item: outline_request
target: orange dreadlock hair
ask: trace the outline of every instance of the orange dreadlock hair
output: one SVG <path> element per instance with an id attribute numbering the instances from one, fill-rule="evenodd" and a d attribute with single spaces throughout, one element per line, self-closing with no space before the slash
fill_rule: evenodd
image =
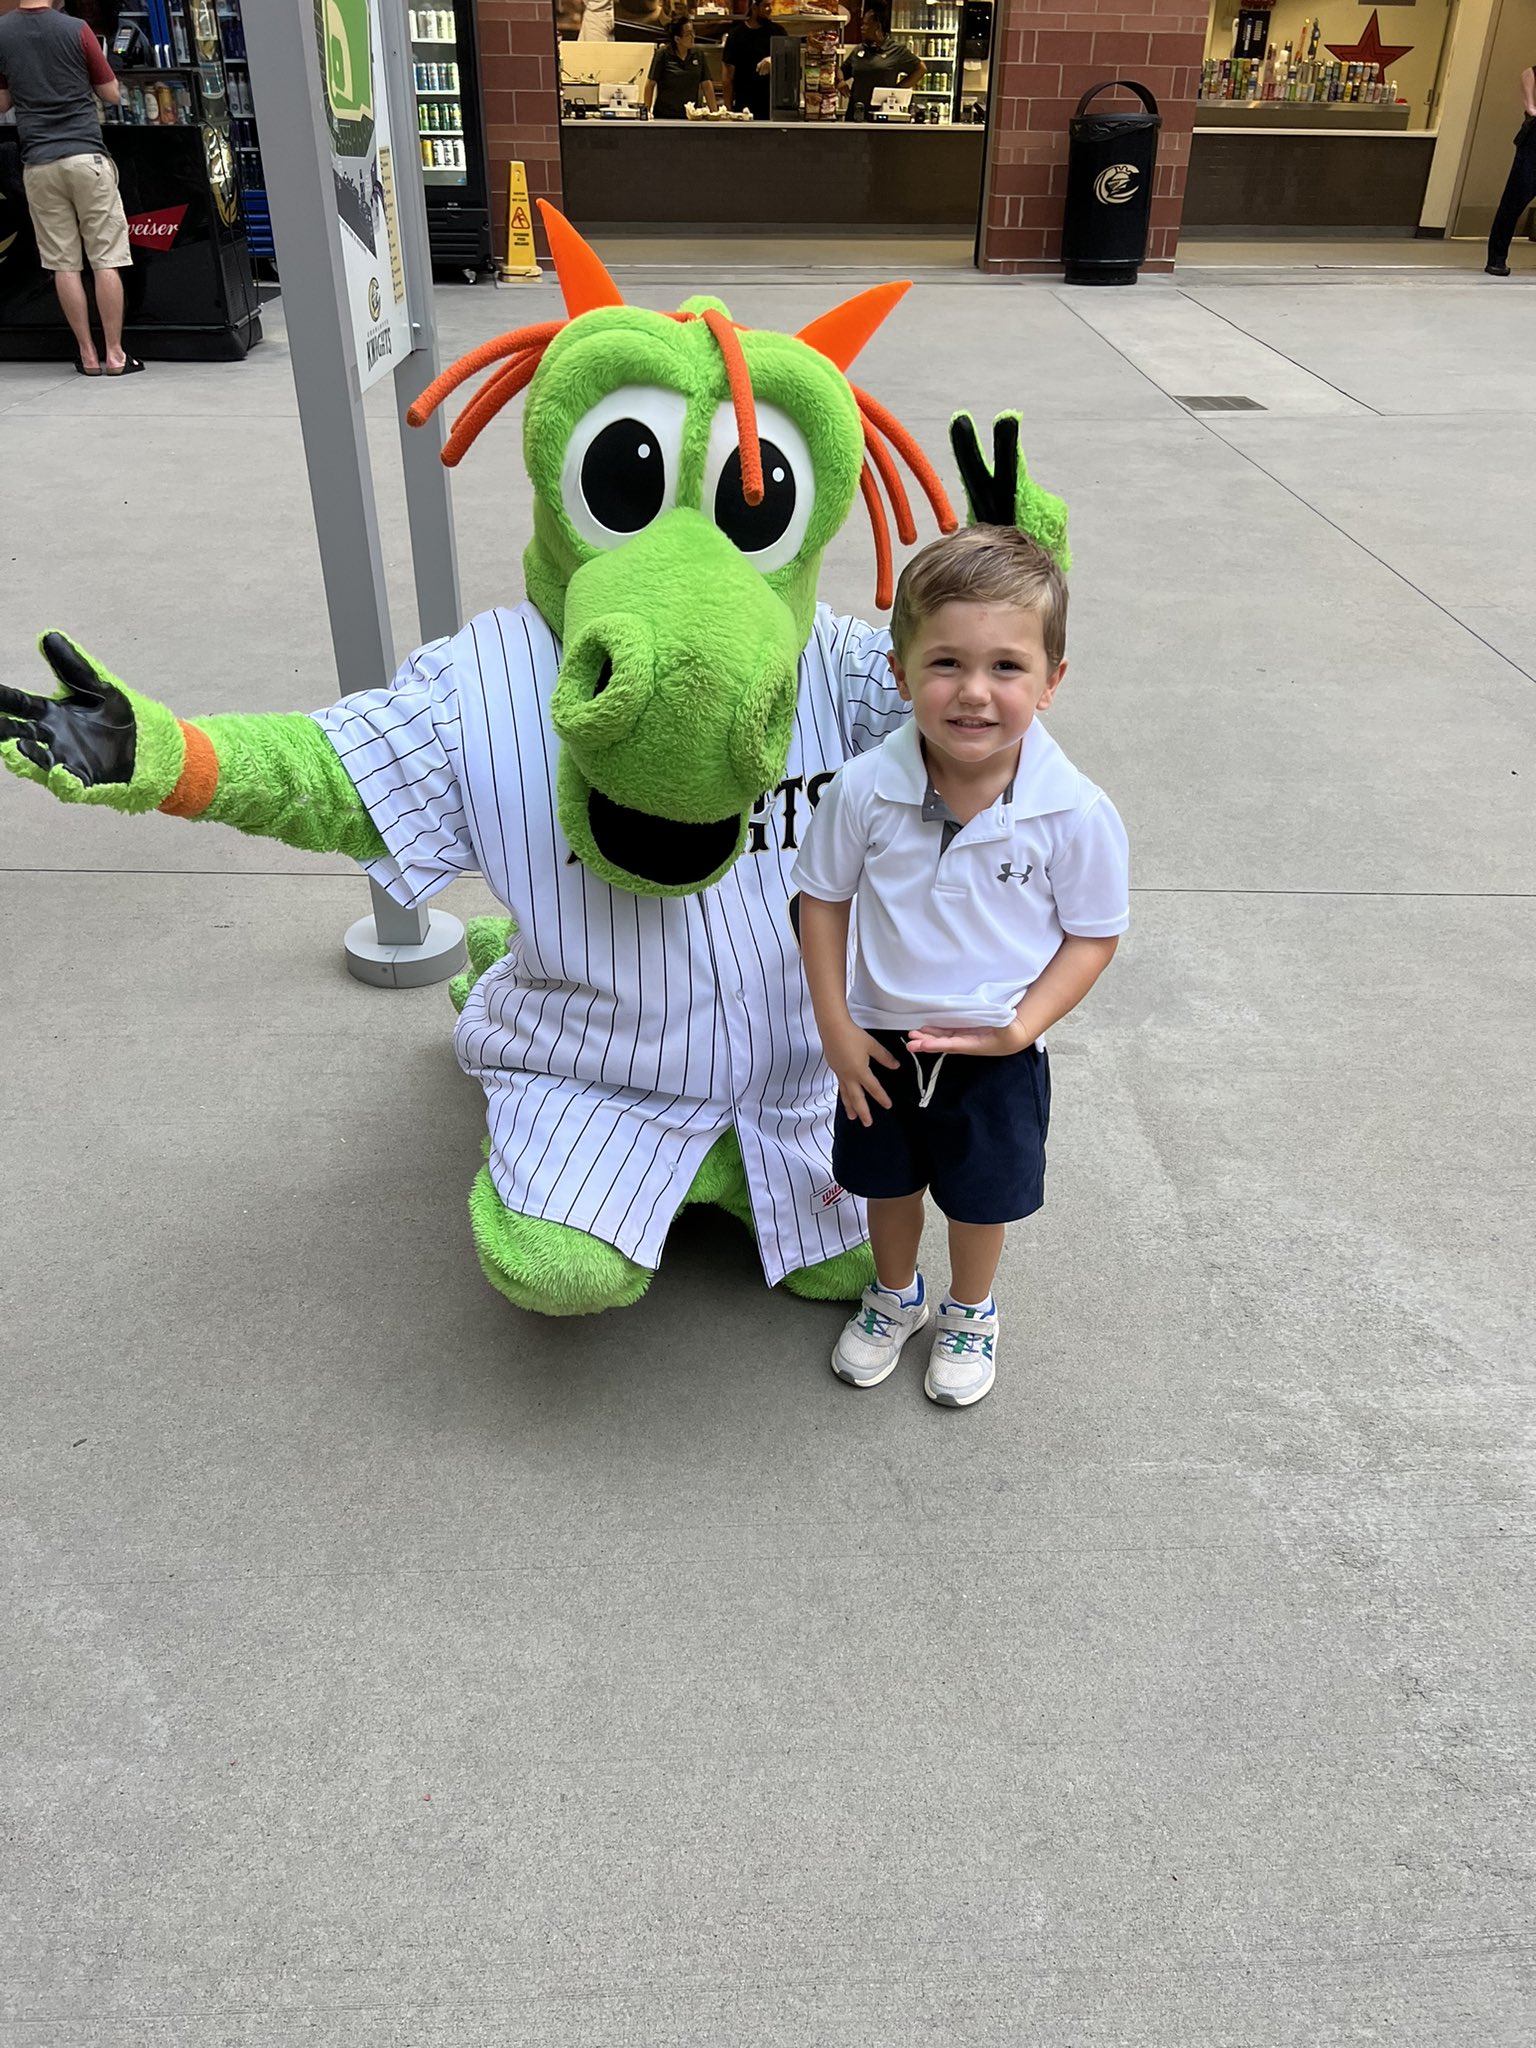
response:
<path id="1" fill-rule="evenodd" d="M 444 465 L 456 466 L 491 419 L 531 382 L 551 342 L 573 319 L 600 306 L 624 304 L 621 294 L 594 251 L 555 209 L 539 201 L 567 308 L 567 318 L 525 326 L 479 346 L 444 371 L 411 405 L 406 415 L 411 426 L 421 427 L 444 400 L 479 371 L 498 365 L 455 419 L 442 451 Z M 958 523 L 943 485 L 912 434 L 883 405 L 852 384 L 867 450 L 858 485 L 872 525 L 877 571 L 876 607 L 888 610 L 894 598 L 890 524 L 880 486 L 888 495 L 902 545 L 911 545 L 918 537 L 911 506 L 893 455 L 899 455 L 923 491 L 943 533 L 955 532 Z M 764 484 L 754 395 L 737 325 L 716 310 L 665 315 L 679 323 L 701 318 L 721 350 L 737 425 L 744 495 L 749 505 L 762 503 Z M 797 336 L 844 371 L 909 286 L 895 282 L 865 291 L 813 322 Z"/>

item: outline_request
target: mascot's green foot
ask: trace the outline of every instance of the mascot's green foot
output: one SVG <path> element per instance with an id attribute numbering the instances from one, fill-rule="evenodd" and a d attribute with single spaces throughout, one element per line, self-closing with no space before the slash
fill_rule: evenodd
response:
<path id="1" fill-rule="evenodd" d="M 589 1314 L 633 1304 L 645 1292 L 653 1273 L 601 1240 L 573 1228 L 511 1213 L 500 1200 L 487 1168 L 480 1169 L 468 1200 L 472 1227 L 482 1268 L 491 1285 L 521 1308 L 551 1316 Z M 711 1147 L 696 1175 L 683 1205 L 703 1202 L 718 1206 L 752 1230 L 753 1222 L 744 1166 L 736 1134 L 730 1129 Z M 856 1301 L 874 1277 L 873 1259 L 867 1244 L 786 1275 L 785 1290 L 806 1299 Z M 489 926 L 503 922 L 488 919 L 474 921 Z"/>
<path id="2" fill-rule="evenodd" d="M 492 1286 L 521 1308 L 549 1316 L 590 1314 L 635 1303 L 644 1292 L 653 1274 L 601 1240 L 573 1228 L 511 1213 L 501 1202 L 487 1169 L 480 1169 L 468 1198 L 472 1229 L 482 1269 Z"/>
<path id="3" fill-rule="evenodd" d="M 811 1266 L 788 1273 L 782 1284 L 787 1291 L 803 1298 L 832 1301 L 852 1301 L 858 1299 L 875 1278 L 874 1260 L 867 1242 Z"/>
<path id="4" fill-rule="evenodd" d="M 466 947 L 470 962 L 468 971 L 452 977 L 448 984 L 448 993 L 456 1011 L 461 1013 L 475 983 L 486 970 L 506 953 L 517 929 L 514 919 L 483 916 L 469 919 L 465 926 Z"/>

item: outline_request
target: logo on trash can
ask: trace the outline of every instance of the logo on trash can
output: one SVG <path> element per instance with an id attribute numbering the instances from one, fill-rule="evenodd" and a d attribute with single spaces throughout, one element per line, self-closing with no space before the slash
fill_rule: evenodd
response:
<path id="1" fill-rule="evenodd" d="M 1097 199 L 1104 204 L 1115 205 L 1127 203 L 1136 193 L 1137 167 L 1127 163 L 1119 163 L 1107 167 L 1097 177 L 1094 184 L 1094 192 Z"/>
<path id="2" fill-rule="evenodd" d="M 367 301 L 370 318 L 376 322 L 380 319 L 382 307 L 382 298 L 379 280 L 375 275 L 369 282 Z"/>

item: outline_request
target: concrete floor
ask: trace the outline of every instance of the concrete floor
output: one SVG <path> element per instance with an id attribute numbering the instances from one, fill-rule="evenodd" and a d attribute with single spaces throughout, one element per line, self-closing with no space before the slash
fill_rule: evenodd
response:
<path id="1" fill-rule="evenodd" d="M 854 1396 L 825 1369 L 838 1313 L 763 1293 L 746 1239 L 724 1219 L 687 1219 L 640 1307 L 580 1325 L 519 1317 L 480 1282 L 462 1209 L 481 1129 L 441 992 L 383 995 L 347 980 L 338 945 L 365 892 L 348 867 L 171 821 L 66 811 L 16 784 L 0 789 L 1 1026 L 12 1080 L 0 1148 L 7 1598 L 2 2048 L 907 2048 L 1523 2048 L 1532 2039 L 1531 1270 L 1536 989 L 1532 281 L 1312 274 L 1095 293 L 1037 284 L 921 285 L 866 353 L 860 376 L 939 452 L 950 405 L 1023 405 L 1032 465 L 1074 508 L 1073 665 L 1052 725 L 1123 810 L 1134 841 L 1134 931 L 1091 1003 L 1053 1035 L 1057 1108 L 1049 1209 L 1009 1246 L 998 1390 L 961 1416 L 923 1401 L 916 1356 L 877 1394 Z M 0 677 L 35 683 L 34 631 L 55 622 L 179 711 L 312 707 L 332 695 L 325 615 L 282 324 L 244 366 L 157 366 L 124 387 L 0 366 L 5 502 Z M 516 596 L 528 501 L 511 420 L 487 434 L 456 483 L 466 604 Z M 737 317 L 793 328 L 838 295 L 838 280 L 732 271 Z M 441 294 L 453 348 L 554 307 L 548 285 Z M 391 420 L 380 393 L 375 445 L 401 649 L 414 638 Z M 823 589 L 845 608 L 868 603 L 871 552 L 855 524 L 833 550 Z M 1197 416 L 1180 396 L 1247 394 L 1266 411 Z M 671 305 L 684 286 L 641 270 L 633 295 Z"/>

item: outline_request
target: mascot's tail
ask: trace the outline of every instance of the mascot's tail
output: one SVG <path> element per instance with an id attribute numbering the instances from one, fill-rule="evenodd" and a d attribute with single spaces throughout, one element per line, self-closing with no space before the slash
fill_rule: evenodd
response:
<path id="1" fill-rule="evenodd" d="M 468 971 L 455 976 L 448 982 L 448 993 L 456 1011 L 462 1013 L 470 992 L 482 974 L 507 952 L 518 928 L 514 919 L 485 916 L 467 920 L 465 936 L 470 965 Z"/>

